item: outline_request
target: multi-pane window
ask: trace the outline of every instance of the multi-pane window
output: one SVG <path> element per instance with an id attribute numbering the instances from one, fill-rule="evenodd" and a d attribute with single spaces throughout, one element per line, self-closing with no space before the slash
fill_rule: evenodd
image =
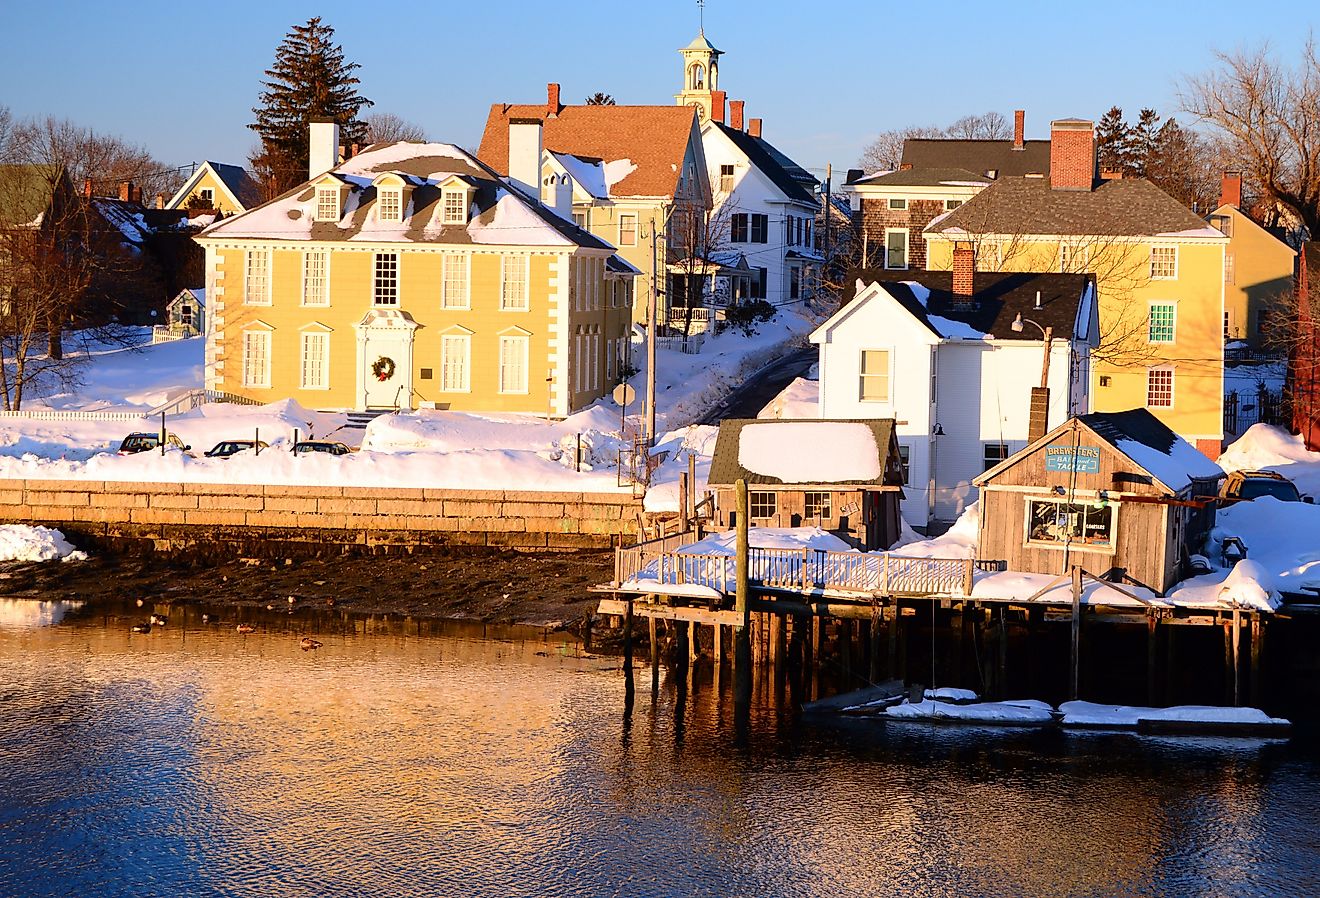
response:
<path id="1" fill-rule="evenodd" d="M 506 255 L 502 257 L 501 310 L 524 311 L 528 309 L 528 257 L 520 255 Z"/>
<path id="2" fill-rule="evenodd" d="M 777 512 L 776 493 L 772 491 L 752 491 L 749 495 L 749 518 L 754 519 L 774 518 Z"/>
<path id="3" fill-rule="evenodd" d="M 769 238 L 768 215 L 764 214 L 752 214 L 750 217 L 750 227 L 749 242 L 763 244 L 767 243 Z"/>
<path id="4" fill-rule="evenodd" d="M 378 216 L 381 221 L 399 222 L 402 218 L 402 193 L 401 189 L 380 188 L 378 196 Z"/>
<path id="5" fill-rule="evenodd" d="M 469 255 L 445 254 L 442 258 L 442 284 L 441 307 L 445 309 L 467 309 L 470 305 L 468 274 L 469 268 Z"/>
<path id="6" fill-rule="evenodd" d="M 303 259 L 303 286 L 302 305 L 307 306 L 329 306 L 328 252 L 323 250 L 306 250 Z"/>
<path id="7" fill-rule="evenodd" d="M 1006 443 L 983 443 L 983 472 L 987 471 L 1008 457 L 1008 448 Z"/>
<path id="8" fill-rule="evenodd" d="M 376 253 L 374 258 L 373 301 L 376 306 L 393 306 L 398 305 L 399 266 L 399 258 L 397 253 Z"/>
<path id="9" fill-rule="evenodd" d="M 804 518 L 811 520 L 819 520 L 831 517 L 832 513 L 831 492 L 824 492 L 809 491 L 804 493 Z"/>
<path id="10" fill-rule="evenodd" d="M 1226 342 L 1230 340 L 1231 336 L 1231 327 L 1232 319 L 1230 310 L 1225 310 L 1223 314 L 1223 337 Z"/>
<path id="11" fill-rule="evenodd" d="M 244 331 L 243 336 L 243 386 L 255 388 L 268 388 L 270 384 L 270 354 L 271 336 L 269 331 Z"/>
<path id="12" fill-rule="evenodd" d="M 1150 275 L 1151 279 L 1173 279 L 1177 278 L 1178 250 L 1177 246 L 1155 246 L 1151 248 Z"/>
<path id="13" fill-rule="evenodd" d="M 1148 331 L 1148 340 L 1152 343 L 1174 343 L 1176 336 L 1176 305 L 1171 302 L 1154 302 L 1150 304 Z"/>
<path id="14" fill-rule="evenodd" d="M 1174 403 L 1174 371 L 1170 368 L 1153 368 L 1148 370 L 1147 396 L 1146 405 L 1150 408 L 1171 408 Z"/>
<path id="15" fill-rule="evenodd" d="M 587 211 L 574 211 L 572 215 L 574 223 L 580 228 L 587 229 L 588 221 Z"/>
<path id="16" fill-rule="evenodd" d="M 720 191 L 727 194 L 732 191 L 734 184 L 735 167 L 731 164 L 722 164 L 720 167 Z"/>
<path id="17" fill-rule="evenodd" d="M 528 367 L 529 339 L 524 336 L 501 336 L 499 340 L 499 393 L 524 394 L 528 392 Z"/>
<path id="18" fill-rule="evenodd" d="M 801 290 L 801 268 L 792 266 L 789 270 L 790 280 L 790 288 L 789 293 L 790 299 L 796 299 L 800 298 Z"/>
<path id="19" fill-rule="evenodd" d="M 637 242 L 637 216 L 634 214 L 621 214 L 619 217 L 619 246 L 635 246 Z"/>
<path id="20" fill-rule="evenodd" d="M 340 217 L 340 190 L 335 187 L 319 187 L 316 192 L 316 221 L 338 221 Z"/>
<path id="21" fill-rule="evenodd" d="M 447 392 L 467 392 L 470 388 L 469 372 L 470 364 L 470 336 L 461 334 L 441 335 L 441 390 Z"/>
<path id="22" fill-rule="evenodd" d="M 885 234 L 886 248 L 885 267 L 891 269 L 906 269 L 908 265 L 908 229 L 887 229 Z"/>
<path id="23" fill-rule="evenodd" d="M 1098 549 L 1112 549 L 1114 544 L 1116 508 L 1113 504 L 1070 503 L 1045 499 L 1028 501 L 1028 543 L 1055 545 L 1067 544 Z"/>
<path id="24" fill-rule="evenodd" d="M 270 250 L 246 250 L 245 257 L 244 303 L 255 305 L 269 305 L 271 301 L 271 279 L 270 275 L 271 259 Z"/>
<path id="25" fill-rule="evenodd" d="M 301 334 L 301 388 L 306 389 L 327 389 L 329 385 L 329 334 L 324 332 L 308 331 Z"/>
<path id="26" fill-rule="evenodd" d="M 468 219 L 468 213 L 465 193 L 461 191 L 443 191 L 443 224 L 466 224 Z"/>
<path id="27" fill-rule="evenodd" d="M 748 242 L 749 229 L 749 216 L 745 213 L 737 213 L 731 216 L 731 232 L 730 241 L 736 243 L 744 243 Z"/>
<path id="28" fill-rule="evenodd" d="M 1060 246 L 1060 272 L 1065 273 L 1078 273 L 1086 271 L 1089 266 L 1089 248 L 1070 244 L 1065 242 Z"/>
<path id="29" fill-rule="evenodd" d="M 889 198 L 887 204 L 888 208 L 891 210 L 907 210 L 907 200 L 904 198 Z"/>
<path id="30" fill-rule="evenodd" d="M 946 211 L 950 211 L 956 209 L 962 204 L 962 200 L 952 199 L 947 199 L 944 203 L 944 207 Z"/>
<path id="31" fill-rule="evenodd" d="M 199 192 L 199 197 L 203 204 L 204 203 L 207 208 L 214 208 L 214 192 L 212 188 L 202 188 Z"/>
<path id="32" fill-rule="evenodd" d="M 860 362 L 860 400 L 865 401 L 888 402 L 890 398 L 889 350 L 862 350 Z"/>
<path id="33" fill-rule="evenodd" d="M 1233 252 L 1226 251 L 1224 257 L 1224 276 L 1223 280 L 1225 285 L 1233 285 L 1235 282 L 1235 262 Z"/>

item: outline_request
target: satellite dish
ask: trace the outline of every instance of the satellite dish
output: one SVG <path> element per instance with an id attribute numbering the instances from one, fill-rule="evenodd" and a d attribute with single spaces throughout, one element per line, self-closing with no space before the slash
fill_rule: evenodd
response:
<path id="1" fill-rule="evenodd" d="M 633 387 L 626 383 L 621 383 L 613 390 L 612 397 L 615 402 L 621 406 L 625 407 L 635 401 L 636 397 L 636 393 Z"/>

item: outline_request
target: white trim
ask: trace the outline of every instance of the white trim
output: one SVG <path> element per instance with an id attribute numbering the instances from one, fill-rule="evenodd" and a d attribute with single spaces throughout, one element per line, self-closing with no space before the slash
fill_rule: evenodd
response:
<path id="1" fill-rule="evenodd" d="M 1161 242 L 1150 244 L 1150 260 L 1149 279 L 1154 281 L 1177 280 L 1179 275 L 1180 255 L 1178 246 Z M 1155 255 L 1157 250 L 1173 250 L 1173 275 L 1155 275 L 1155 268 L 1156 262 Z"/>
<path id="2" fill-rule="evenodd" d="M 503 254 L 500 258 L 500 267 L 499 310 L 513 312 L 526 312 L 531 310 L 530 257 L 524 254 Z M 507 270 L 506 265 L 509 260 L 520 260 L 522 264 L 522 306 L 507 305 L 505 291 Z"/>
<path id="3" fill-rule="evenodd" d="M 330 304 L 330 263 L 331 253 L 329 249 L 305 248 L 302 253 L 300 280 L 300 306 L 307 308 L 328 308 Z M 324 288 L 324 302 L 314 303 L 307 302 L 307 267 L 308 257 L 313 254 L 321 254 L 324 258 L 323 274 Z M 374 261 L 373 263 L 373 278 L 374 276 Z"/>
<path id="4" fill-rule="evenodd" d="M 471 374 L 472 340 L 470 334 L 456 333 L 441 334 L 439 393 L 471 393 Z M 461 346 L 461 353 L 456 360 L 460 362 L 456 386 L 450 387 L 446 362 L 450 361 L 448 348 L 455 345 Z"/>
<path id="5" fill-rule="evenodd" d="M 910 232 L 908 228 L 898 228 L 886 227 L 884 231 L 884 240 L 885 270 L 910 270 Z M 890 265 L 889 236 L 893 233 L 899 233 L 903 234 L 904 252 L 904 264 L 900 266 Z"/>
<path id="6" fill-rule="evenodd" d="M 1177 343 L 1178 301 L 1167 299 L 1150 299 L 1148 303 L 1147 330 L 1147 343 L 1154 345 L 1171 345 Z M 1173 315 L 1171 340 L 1156 340 L 1151 337 L 1153 321 L 1153 310 L 1156 305 L 1171 307 Z"/>
<path id="7" fill-rule="evenodd" d="M 441 269 L 439 306 L 441 310 L 449 310 L 458 311 L 471 309 L 471 267 L 472 253 L 447 253 L 442 255 Z M 449 266 L 452 260 L 463 260 L 463 290 L 460 298 L 461 304 L 453 305 L 449 304 L 446 289 L 448 281 Z"/>
<path id="8" fill-rule="evenodd" d="M 1026 548 L 1066 551 L 1088 552 L 1107 555 L 1116 555 L 1119 536 L 1120 502 L 1112 502 L 1107 505 L 1111 512 L 1109 532 L 1110 541 L 1108 545 L 1098 546 L 1080 541 L 1039 541 L 1030 539 L 1031 525 L 1031 511 L 1033 502 L 1047 502 L 1058 505 L 1079 505 L 1084 509 L 1094 507 L 1091 502 L 1079 501 L 1080 495 L 1074 495 L 1071 503 L 1068 498 L 1048 495 L 1026 496 L 1024 503 L 1024 520 L 1022 546 Z"/>
<path id="9" fill-rule="evenodd" d="M 331 348 L 330 329 L 323 326 L 309 325 L 300 329 L 299 346 L 299 382 L 301 390 L 329 390 L 331 366 L 330 361 Z M 322 349 L 318 375 L 319 384 L 309 383 L 308 376 L 308 347 L 311 342 L 320 342 Z"/>
<path id="10" fill-rule="evenodd" d="M 529 393 L 530 337 L 521 335 L 500 335 L 497 340 L 497 393 L 507 395 L 525 395 Z M 519 362 L 521 377 L 521 388 L 505 389 L 506 368 L 505 361 L 506 346 L 520 346 L 521 358 Z"/>

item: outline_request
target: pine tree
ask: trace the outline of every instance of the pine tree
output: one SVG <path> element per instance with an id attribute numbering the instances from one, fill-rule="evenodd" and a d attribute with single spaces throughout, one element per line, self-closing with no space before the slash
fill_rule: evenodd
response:
<path id="1" fill-rule="evenodd" d="M 340 123 L 342 141 L 349 144 L 365 142 L 368 126 L 357 117 L 361 110 L 374 104 L 357 93 L 358 78 L 352 74 L 360 66 L 345 61 L 342 46 L 334 42 L 334 28 L 313 17 L 304 25 L 294 25 L 277 49 L 274 65 L 266 71 L 259 106 L 252 108 L 257 120 L 248 126 L 260 134 L 261 148 L 250 160 L 255 170 L 264 175 L 271 193 L 281 193 L 306 179 L 308 161 L 308 125 L 311 118 L 328 117 Z"/>
<path id="2" fill-rule="evenodd" d="M 1152 108 L 1143 108 L 1140 112 L 1138 122 L 1131 130 L 1131 159 L 1132 173 L 1140 177 L 1146 177 L 1149 170 L 1157 164 L 1159 126 L 1160 116 Z"/>
<path id="3" fill-rule="evenodd" d="M 616 105 L 616 101 L 610 94 L 602 92 L 598 92 L 586 98 L 585 105 L 606 105 L 611 106 Z"/>
<path id="4" fill-rule="evenodd" d="M 1096 130 L 1097 151 L 1101 170 L 1127 172 L 1130 163 L 1129 156 L 1130 128 L 1124 120 L 1122 109 L 1114 105 L 1101 118 Z"/>

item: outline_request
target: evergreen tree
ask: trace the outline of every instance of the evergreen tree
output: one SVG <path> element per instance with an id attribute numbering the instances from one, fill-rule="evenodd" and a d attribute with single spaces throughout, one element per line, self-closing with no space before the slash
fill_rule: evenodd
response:
<path id="1" fill-rule="evenodd" d="M 1101 170 L 1116 171 L 1127 173 L 1130 163 L 1129 156 L 1130 128 L 1124 120 L 1122 109 L 1117 106 L 1112 106 L 1099 121 L 1096 131 L 1097 152 Z"/>
<path id="2" fill-rule="evenodd" d="M 1131 160 L 1132 174 L 1146 178 L 1148 171 L 1157 163 L 1159 122 L 1160 116 L 1152 108 L 1143 108 L 1140 112 L 1138 121 L 1131 131 Z"/>
<path id="3" fill-rule="evenodd" d="M 610 94 L 602 92 L 598 92 L 586 98 L 585 105 L 606 105 L 611 106 L 616 105 L 616 101 Z"/>
<path id="4" fill-rule="evenodd" d="M 274 65 L 266 71 L 259 106 L 252 108 L 257 121 L 249 125 L 261 138 L 260 150 L 250 160 L 255 170 L 264 177 L 271 193 L 278 194 L 305 180 L 308 166 L 308 125 L 311 118 L 328 117 L 339 122 L 342 140 L 347 144 L 366 142 L 367 125 L 357 118 L 361 110 L 374 104 L 357 93 L 358 78 L 352 74 L 360 66 L 345 61 L 342 46 L 334 42 L 334 29 L 313 16 L 303 25 L 294 25 L 277 50 Z"/>

